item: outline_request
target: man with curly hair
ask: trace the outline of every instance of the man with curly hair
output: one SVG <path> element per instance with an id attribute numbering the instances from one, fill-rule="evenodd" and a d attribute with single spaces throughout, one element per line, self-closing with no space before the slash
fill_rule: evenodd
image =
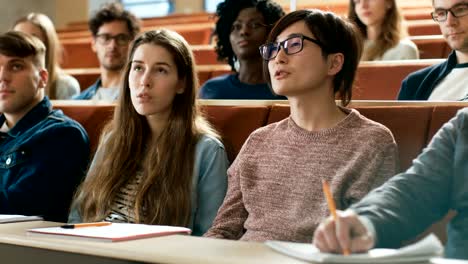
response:
<path id="1" fill-rule="evenodd" d="M 231 67 L 234 73 L 217 77 L 206 82 L 200 89 L 200 98 L 207 99 L 287 99 L 284 97 L 274 94 L 268 86 L 262 72 L 262 60 L 259 51 L 259 46 L 264 43 L 272 27 L 284 14 L 282 7 L 270 0 L 227 0 L 218 4 L 216 14 L 218 18 L 214 34 L 217 36 L 216 51 L 218 55 L 218 60 L 227 62 Z"/>
<path id="2" fill-rule="evenodd" d="M 130 44 L 140 30 L 139 20 L 131 13 L 123 9 L 121 5 L 117 3 L 110 3 L 105 5 L 94 14 L 89 21 L 89 27 L 92 34 L 92 40 L 91 45 L 92 49 L 96 54 L 100 63 L 101 76 L 96 82 L 76 97 L 73 99 L 88 99 L 113 101 L 117 99 L 121 72 L 124 68 L 126 64 L 127 55 Z"/>

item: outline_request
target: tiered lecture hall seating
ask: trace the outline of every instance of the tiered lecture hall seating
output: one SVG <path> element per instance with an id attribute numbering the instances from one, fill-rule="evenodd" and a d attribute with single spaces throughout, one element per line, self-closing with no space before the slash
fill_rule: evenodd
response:
<path id="1" fill-rule="evenodd" d="M 430 60 L 381 62 L 364 62 L 360 64 L 357 74 L 353 100 L 395 100 L 402 80 L 411 72 L 442 61 L 450 51 L 442 37 L 437 24 L 430 19 L 431 3 L 417 0 L 409 0 L 400 5 L 403 9 L 403 14 L 408 21 L 411 37 L 421 50 L 421 58 L 438 58 Z M 439 128 L 455 114 L 457 110 L 468 105 L 463 103 L 398 102 L 394 101 L 355 101 L 349 106 L 357 109 L 366 116 L 385 125 L 392 131 L 398 144 L 401 170 L 408 168 L 413 160 L 422 150 Z M 251 132 L 260 127 L 289 116 L 289 107 L 286 102 L 282 105 L 277 101 L 221 101 L 201 100 L 202 107 L 208 118 L 221 133 L 230 161 L 234 160 L 243 143 Z M 66 52 L 64 66 L 67 72 L 77 77 L 84 89 L 99 76 L 98 64 L 89 47 L 90 36 L 85 23 L 76 23 L 59 33 Z M 105 122 L 111 118 L 114 105 L 98 104 L 91 102 L 63 101 L 54 101 L 54 107 L 61 109 L 68 115 L 82 124 L 89 133 L 93 151 L 97 145 L 100 131 Z M 212 77 L 231 72 L 229 66 L 215 61 L 216 56 L 207 36 L 199 34 L 205 36 L 203 41 L 199 38 L 187 39 L 192 44 L 197 64 L 199 78 L 202 83 Z M 182 35 L 189 36 L 188 31 L 203 28 L 212 28 L 214 22 L 208 14 L 196 14 L 191 23 L 185 15 L 172 15 L 165 18 L 157 18 L 150 21 L 144 21 L 144 30 L 159 26 L 170 27 L 180 31 Z M 306 6 L 332 10 L 343 15 L 347 10 L 346 4 L 330 6 L 322 5 Z M 445 241 L 444 227 L 447 220 L 431 228 Z M 185 20 L 184 24 L 177 24 L 178 19 Z"/>
<path id="2" fill-rule="evenodd" d="M 356 109 L 369 118 L 385 125 L 391 130 L 399 147 L 400 167 L 402 171 L 408 168 L 413 160 L 422 150 L 441 126 L 453 116 L 458 109 L 468 106 L 468 103 L 452 103 L 412 102 L 355 101 L 349 106 Z M 229 101 L 201 100 L 202 108 L 208 118 L 221 134 L 228 153 L 229 159 L 233 161 L 249 134 L 258 128 L 285 118 L 289 115 L 289 106 L 285 100 L 282 105 L 275 101 Z M 53 101 L 54 108 L 62 109 L 67 115 L 81 123 L 88 132 L 93 150 L 96 148 L 102 127 L 112 116 L 114 105 L 108 104 L 96 104 L 90 101 Z M 435 231 L 445 241 L 446 236 L 444 230 L 446 219 L 444 223 L 439 224 L 429 230 Z"/>
<path id="3" fill-rule="evenodd" d="M 176 14 L 168 16 L 143 20 L 143 30 L 153 29 L 161 26 L 176 30 L 186 38 L 192 46 L 198 68 L 198 73 L 201 84 L 211 78 L 232 71 L 224 62 L 217 61 L 217 57 L 213 45 L 209 43 L 214 22 L 213 14 L 205 13 L 197 13 L 195 14 Z M 389 100 L 396 98 L 401 81 L 408 73 L 440 61 L 441 60 L 423 60 L 419 61 L 409 61 L 378 63 L 361 63 L 358 73 L 354 99 Z M 99 74 L 97 58 L 90 48 L 90 36 L 86 22 L 75 22 L 65 29 L 60 30 L 59 34 L 64 50 L 63 68 L 78 79 L 83 89 L 92 84 Z M 431 7 L 429 3 L 420 3 L 423 1 L 410 0 L 399 4 L 403 10 L 403 15 L 407 17 L 412 41 L 414 41 L 420 50 L 420 58 L 425 59 L 445 59 L 451 50 L 441 35 L 438 25 L 430 18 Z M 345 15 L 347 9 L 347 0 L 342 3 L 335 3 L 331 5 L 323 2 L 309 4 L 298 8 L 318 8 L 331 10 Z"/>

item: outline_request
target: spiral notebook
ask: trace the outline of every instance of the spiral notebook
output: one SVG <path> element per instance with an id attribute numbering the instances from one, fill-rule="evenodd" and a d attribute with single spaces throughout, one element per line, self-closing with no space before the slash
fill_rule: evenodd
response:
<path id="1" fill-rule="evenodd" d="M 81 228 L 70 229 L 61 227 L 36 228 L 27 230 L 27 234 L 31 236 L 70 239 L 81 239 L 93 241 L 114 242 L 131 240 L 170 235 L 177 234 L 190 234 L 191 230 L 189 228 L 174 226 L 152 225 L 139 224 L 121 223 L 112 223 L 112 224 L 104 226 L 81 227 Z"/>
<path id="2" fill-rule="evenodd" d="M 280 253 L 299 259 L 311 262 L 320 263 L 406 263 L 414 263 L 428 261 L 430 258 L 440 256 L 443 252 L 443 247 L 440 241 L 434 234 L 430 234 L 423 239 L 416 243 L 399 249 L 390 249 L 378 248 L 369 250 L 367 253 L 359 254 L 353 254 L 346 256 L 339 254 L 322 253 L 310 243 L 299 243 L 276 241 L 269 241 L 265 242 L 267 246 Z"/>

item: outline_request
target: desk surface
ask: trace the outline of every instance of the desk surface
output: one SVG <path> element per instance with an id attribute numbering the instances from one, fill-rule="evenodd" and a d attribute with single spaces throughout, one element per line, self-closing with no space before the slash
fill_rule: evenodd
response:
<path id="1" fill-rule="evenodd" d="M 25 230 L 31 228 L 54 226 L 60 225 L 58 223 L 39 221 L 28 222 L 5 224 L 0 224 L 0 244 L 4 244 L 35 248 L 45 249 L 55 251 L 73 253 L 133 261 L 151 263 L 306 263 L 301 261 L 284 256 L 271 250 L 262 243 L 231 241 L 227 240 L 204 238 L 180 235 L 176 235 L 112 243 L 104 242 L 95 242 L 62 238 L 55 238 L 32 236 L 28 236 Z"/>
<path id="2" fill-rule="evenodd" d="M 32 236 L 28 236 L 25 230 L 31 228 L 56 226 L 60 223 L 40 221 L 5 224 L 0 224 L 0 247 L 6 247 L 3 252 L 12 252 L 13 247 L 22 247 L 21 254 L 29 254 L 23 249 L 30 249 L 31 259 L 40 256 L 34 250 L 41 249 L 47 252 L 49 263 L 54 259 L 53 254 L 61 255 L 64 262 L 63 256 L 68 254 L 75 255 L 75 260 L 80 260 L 79 256 L 90 256 L 102 258 L 95 263 L 103 263 L 102 259 L 106 260 L 105 263 L 124 263 L 133 262 L 156 263 L 306 263 L 295 259 L 287 257 L 273 251 L 261 243 L 224 240 L 177 235 L 111 243 L 105 242 L 95 242 L 62 238 L 55 238 Z M 430 263 L 439 264 L 468 264 L 468 261 L 455 261 L 443 259 L 434 259 Z M 116 262 L 111 262 L 112 258 Z M 67 264 L 73 263 L 69 261 Z"/>

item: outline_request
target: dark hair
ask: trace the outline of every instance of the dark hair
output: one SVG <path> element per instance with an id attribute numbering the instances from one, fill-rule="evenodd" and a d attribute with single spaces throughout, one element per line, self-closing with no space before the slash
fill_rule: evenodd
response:
<path id="1" fill-rule="evenodd" d="M 231 26 L 237 18 L 241 10 L 254 7 L 263 15 L 266 24 L 269 26 L 267 32 L 268 33 L 276 22 L 285 14 L 281 6 L 271 0 L 226 0 L 218 4 L 216 12 L 217 20 L 214 34 L 217 35 L 216 51 L 218 55 L 218 60 L 223 61 L 227 59 L 228 63 L 234 71 L 234 55 L 230 41 Z"/>
<path id="2" fill-rule="evenodd" d="M 39 67 L 45 67 L 45 53 L 46 49 L 42 41 L 38 38 L 22 32 L 14 31 L 10 31 L 0 35 L 0 54 L 11 57 L 16 57 L 23 58 L 27 57 L 32 56 L 34 64 Z"/>
<path id="3" fill-rule="evenodd" d="M 342 53 L 344 57 L 344 62 L 341 70 L 335 76 L 333 80 L 333 89 L 335 96 L 338 92 L 343 106 L 348 105 L 351 100 L 353 83 L 360 58 L 362 49 L 362 41 L 358 32 L 354 25 L 346 20 L 339 17 L 333 13 L 314 9 L 310 10 L 300 10 L 289 13 L 278 21 L 268 37 L 267 42 L 274 42 L 279 34 L 292 24 L 299 21 L 304 21 L 308 28 L 319 42 L 323 44 L 322 51 L 322 55 L 325 59 L 329 54 L 336 53 Z M 265 78 L 271 87 L 271 81 L 268 69 L 268 61 L 264 61 L 263 67 Z M 313 66 L 309 68 L 313 71 Z"/>
<path id="4" fill-rule="evenodd" d="M 107 3 L 102 6 L 90 19 L 88 23 L 90 31 L 91 31 L 93 36 L 96 36 L 100 28 L 103 24 L 108 23 L 115 21 L 122 21 L 126 22 L 130 35 L 133 39 L 139 33 L 140 29 L 140 21 L 135 15 L 128 11 L 124 10 L 121 4 L 117 3 Z"/>

